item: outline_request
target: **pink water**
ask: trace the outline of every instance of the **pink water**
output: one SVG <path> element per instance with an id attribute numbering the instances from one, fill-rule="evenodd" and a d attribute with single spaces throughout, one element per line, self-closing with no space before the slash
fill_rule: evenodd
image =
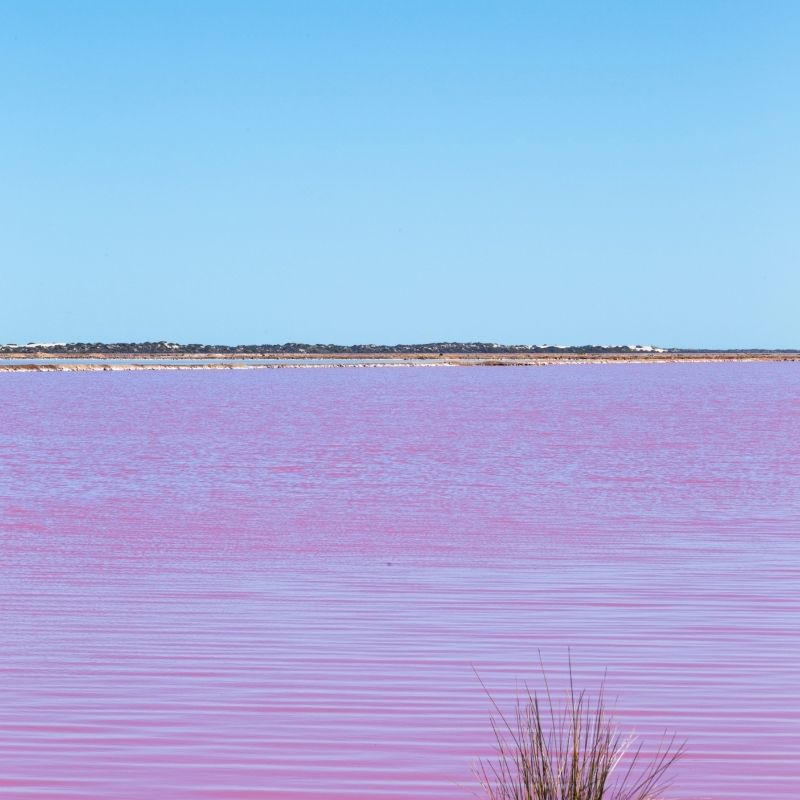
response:
<path id="1" fill-rule="evenodd" d="M 472 797 L 471 764 L 489 749 L 488 706 L 472 666 L 503 703 L 519 678 L 537 682 L 538 650 L 553 674 L 563 672 L 569 646 L 579 684 L 593 686 L 606 666 L 620 726 L 650 740 L 665 727 L 688 739 L 688 754 L 675 771 L 674 798 L 795 800 L 800 794 L 800 364 L 741 363 L 493 368 L 318 370 L 249 372 L 7 374 L 0 377 L 0 611 L 0 796 L 36 799 L 180 800 L 265 798 L 446 800 Z"/>

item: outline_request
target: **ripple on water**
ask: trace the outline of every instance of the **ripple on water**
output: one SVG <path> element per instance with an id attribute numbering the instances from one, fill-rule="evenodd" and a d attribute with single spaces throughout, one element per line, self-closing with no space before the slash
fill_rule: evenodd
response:
<path id="1" fill-rule="evenodd" d="M 800 636 L 800 364 L 593 365 L 547 370 L 338 370 L 172 373 L 7 374 L 1 377 L 0 489 L 3 625 L 0 629 L 0 795 L 57 800 L 296 798 L 302 800 L 409 798 L 442 800 L 472 796 L 471 764 L 490 748 L 489 707 L 475 669 L 502 704 L 510 701 L 518 680 L 537 681 L 538 652 L 559 682 L 570 646 L 578 681 L 596 687 L 606 667 L 620 722 L 652 743 L 665 727 L 688 739 L 688 754 L 676 770 L 673 797 L 716 800 L 796 799 L 800 773 Z"/>

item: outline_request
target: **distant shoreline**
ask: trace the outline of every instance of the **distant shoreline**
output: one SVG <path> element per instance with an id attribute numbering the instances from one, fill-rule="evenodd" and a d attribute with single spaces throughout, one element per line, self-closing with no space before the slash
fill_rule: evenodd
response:
<path id="1" fill-rule="evenodd" d="M 497 367 L 523 367 L 589 364 L 767 362 L 800 362 L 800 351 L 693 351 L 603 352 L 503 352 L 487 353 L 465 352 L 436 353 L 424 352 L 385 353 L 277 352 L 266 354 L 250 352 L 222 353 L 171 352 L 167 353 L 105 352 L 56 353 L 41 350 L 32 352 L 0 352 L 0 359 L 9 363 L 0 364 L 0 372 L 85 372 L 295 369 L 442 367 L 476 366 Z M 184 360 L 203 363 L 180 364 Z M 174 363 L 146 363 L 167 360 Z"/>

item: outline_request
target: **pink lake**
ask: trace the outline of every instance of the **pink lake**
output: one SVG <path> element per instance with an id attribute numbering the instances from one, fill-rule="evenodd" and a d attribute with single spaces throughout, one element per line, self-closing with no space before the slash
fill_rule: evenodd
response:
<path id="1" fill-rule="evenodd" d="M 0 375 L 0 796 L 37 800 L 242 800 L 246 798 L 444 800 L 473 797 L 472 764 L 490 748 L 489 705 L 473 669 L 503 703 L 522 679 L 537 685 L 538 652 L 557 680 L 570 647 L 579 685 L 596 686 L 605 667 L 620 726 L 650 741 L 666 728 L 689 740 L 669 797 L 699 800 L 795 800 L 800 794 L 800 364 L 735 363 L 507 368 L 414 368 Z"/>

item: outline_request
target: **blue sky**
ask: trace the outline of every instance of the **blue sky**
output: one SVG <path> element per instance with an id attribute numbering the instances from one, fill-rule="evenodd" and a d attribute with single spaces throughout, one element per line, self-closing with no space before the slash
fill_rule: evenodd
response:
<path id="1" fill-rule="evenodd" d="M 477 340 L 529 343 L 651 343 L 671 346 L 800 347 L 800 101 L 800 2 L 712 2 L 624 3 L 446 2 L 39 2 L 0 2 L 0 341 L 354 342 Z"/>

